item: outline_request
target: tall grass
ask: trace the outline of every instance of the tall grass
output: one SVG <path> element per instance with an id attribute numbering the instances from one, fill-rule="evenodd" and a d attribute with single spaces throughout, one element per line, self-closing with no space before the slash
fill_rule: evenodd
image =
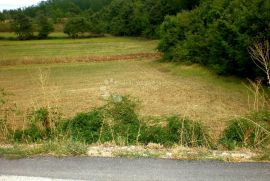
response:
<path id="1" fill-rule="evenodd" d="M 9 137 L 10 133 L 10 126 L 8 120 L 12 119 L 10 118 L 16 111 L 16 104 L 12 103 L 9 102 L 8 97 L 13 94 L 8 92 L 1 88 L 0 89 L 0 142 L 1 140 L 5 140 Z"/>

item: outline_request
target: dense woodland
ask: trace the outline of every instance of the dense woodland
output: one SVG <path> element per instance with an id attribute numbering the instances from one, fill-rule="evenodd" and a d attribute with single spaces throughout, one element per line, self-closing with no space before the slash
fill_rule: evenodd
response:
<path id="1" fill-rule="evenodd" d="M 47 38 L 48 34 L 53 31 L 53 24 L 60 23 L 65 24 L 63 31 L 73 38 L 77 38 L 85 33 L 106 34 L 106 33 L 118 36 L 141 36 L 149 38 L 160 38 L 160 43 L 158 49 L 164 53 L 164 60 L 178 62 L 187 62 L 198 63 L 208 67 L 220 74 L 254 78 L 263 75 L 261 70 L 256 67 L 249 54 L 249 47 L 256 42 L 263 42 L 270 39 L 270 1 L 264 0 L 47 0 L 35 6 L 28 7 L 23 9 L 4 11 L 0 14 L 0 18 L 2 22 L 1 26 L 6 23 L 10 23 L 10 29 L 16 33 L 19 39 L 29 39 L 33 38 L 33 32 L 38 32 L 38 38 L 42 39 Z"/>

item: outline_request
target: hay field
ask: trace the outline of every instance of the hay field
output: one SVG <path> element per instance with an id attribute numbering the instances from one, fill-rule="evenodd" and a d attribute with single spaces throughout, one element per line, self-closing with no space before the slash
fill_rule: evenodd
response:
<path id="1" fill-rule="evenodd" d="M 111 93 L 127 94 L 141 99 L 141 113 L 145 115 L 157 115 L 180 114 L 205 123 L 217 135 L 223 129 L 226 122 L 232 117 L 245 114 L 249 109 L 247 90 L 240 80 L 233 78 L 222 78 L 197 65 L 186 65 L 156 62 L 158 56 L 155 48 L 159 41 L 129 38 L 105 37 L 100 38 L 73 40 L 60 40 L 10 41 L 0 41 L 0 87 L 14 94 L 9 97 L 10 102 L 16 102 L 18 110 L 14 124 L 22 124 L 24 114 L 29 108 L 45 106 L 55 107 L 67 117 L 105 103 L 104 96 Z M 84 59 L 88 57 L 90 61 L 93 56 L 98 58 L 95 62 L 79 61 L 75 57 Z M 108 61 L 101 61 L 111 56 L 116 57 Z M 55 62 L 56 57 L 60 60 L 67 60 Z M 45 60 L 49 62 L 41 62 Z"/>

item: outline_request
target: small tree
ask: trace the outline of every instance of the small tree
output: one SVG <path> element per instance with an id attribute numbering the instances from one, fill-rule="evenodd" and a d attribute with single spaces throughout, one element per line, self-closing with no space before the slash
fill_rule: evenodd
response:
<path id="1" fill-rule="evenodd" d="M 47 17 L 43 15 L 42 15 L 38 17 L 38 26 L 39 24 L 38 33 L 39 31 L 38 37 L 41 39 L 46 39 L 48 37 L 49 33 L 51 33 L 53 31 L 53 27 L 52 23 L 50 23 Z"/>
<path id="2" fill-rule="evenodd" d="M 22 13 L 17 13 L 13 18 L 13 20 L 11 26 L 12 30 L 17 34 L 17 38 L 21 40 L 24 40 L 29 39 L 33 37 L 33 29 L 31 19 L 27 16 Z"/>
<path id="3" fill-rule="evenodd" d="M 250 54 L 255 64 L 265 73 L 267 77 L 268 84 L 270 87 L 270 60 L 269 51 L 270 53 L 269 41 L 267 40 L 262 43 L 256 43 L 251 47 L 250 48 Z"/>
<path id="4" fill-rule="evenodd" d="M 5 20 L 6 18 L 4 13 L 0 12 L 0 22 L 6 21 Z"/>
<path id="5" fill-rule="evenodd" d="M 86 18 L 80 17 L 77 17 L 69 19 L 67 23 L 65 25 L 64 29 L 64 33 L 68 34 L 69 37 L 74 38 L 78 38 L 80 33 L 82 33 L 89 32 L 90 30 L 90 24 L 87 20 Z"/>

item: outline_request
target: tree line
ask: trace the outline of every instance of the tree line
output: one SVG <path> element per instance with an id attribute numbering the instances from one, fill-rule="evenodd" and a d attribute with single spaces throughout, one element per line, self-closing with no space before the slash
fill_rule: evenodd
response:
<path id="1" fill-rule="evenodd" d="M 39 21 L 39 16 L 44 16 L 53 23 L 65 21 L 65 25 L 64 32 L 73 38 L 79 37 L 79 35 L 86 32 L 99 33 L 107 33 L 119 36 L 135 36 L 158 37 L 159 26 L 167 15 L 175 15 L 180 11 L 184 9 L 188 10 L 198 5 L 200 0 L 47 0 L 49 1 L 42 2 L 35 6 L 28 7 L 24 9 L 13 10 L 7 11 L 3 11 L 0 16 L 3 20 L 7 19 L 11 19 L 14 24 L 23 24 L 23 22 L 19 23 L 16 17 L 20 16 L 24 16 L 31 21 L 35 20 Z M 31 28 L 27 29 L 31 31 Z M 28 34 L 26 37 L 29 38 Z"/>
<path id="2" fill-rule="evenodd" d="M 235 75 L 245 77 L 254 78 L 261 75 L 262 71 L 254 64 L 250 57 L 249 47 L 258 42 L 263 42 L 270 39 L 270 1 L 260 0 L 204 0 L 197 7 L 190 11 L 183 11 L 174 16 L 166 17 L 160 28 L 160 37 L 161 41 L 159 45 L 159 50 L 164 52 L 167 60 L 176 61 L 198 63 L 208 67 L 220 74 L 225 75 Z"/>

